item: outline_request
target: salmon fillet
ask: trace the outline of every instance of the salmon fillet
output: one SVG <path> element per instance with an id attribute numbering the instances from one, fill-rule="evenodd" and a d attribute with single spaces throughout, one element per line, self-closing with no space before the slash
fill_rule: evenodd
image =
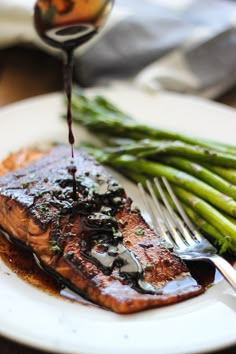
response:
<path id="1" fill-rule="evenodd" d="M 98 163 L 84 152 L 76 151 L 74 161 L 76 168 L 76 200 L 73 199 L 71 170 L 70 169 L 70 148 L 59 146 L 45 152 L 30 149 L 10 156 L 0 165 L 0 227 L 6 234 L 31 250 L 42 268 L 71 289 L 98 304 L 119 313 L 131 313 L 178 302 L 202 293 L 205 289 L 192 278 L 185 265 L 172 249 L 168 248 L 143 219 L 138 209 L 132 206 L 132 202 L 118 182 Z"/>

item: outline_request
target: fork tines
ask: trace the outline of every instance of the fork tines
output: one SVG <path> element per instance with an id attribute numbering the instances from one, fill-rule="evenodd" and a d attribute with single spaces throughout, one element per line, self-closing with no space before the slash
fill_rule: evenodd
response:
<path id="1" fill-rule="evenodd" d="M 161 177 L 159 182 L 159 178 L 154 178 L 152 183 L 149 179 L 146 182 L 146 187 L 151 197 L 151 201 L 146 194 L 143 185 L 139 183 L 138 186 L 139 189 L 146 208 L 150 215 L 155 231 L 161 235 L 168 243 L 174 244 L 174 247 L 178 249 L 185 248 L 189 246 L 193 246 L 196 242 L 200 241 L 201 237 L 191 222 L 183 209 L 172 188 L 165 177 Z M 159 202 L 157 195 L 158 194 L 160 200 L 162 201 L 163 205 Z M 175 212 L 173 208 L 175 208 L 179 215 Z M 161 183 L 161 182 L 163 183 L 163 188 Z"/>
<path id="2" fill-rule="evenodd" d="M 145 193 L 144 185 L 143 187 L 140 183 L 138 186 L 147 209 L 151 217 L 156 232 L 160 234 L 165 241 L 171 244 L 172 247 L 176 249 L 181 258 L 185 260 L 201 260 L 208 261 L 214 264 L 219 270 L 235 291 L 236 289 L 236 271 L 225 259 L 218 255 L 215 247 L 202 235 L 198 232 L 189 219 L 166 178 L 161 177 L 159 181 L 156 177 L 152 182 L 147 179 L 145 188 L 149 191 L 151 198 Z M 158 199 L 160 199 L 162 203 L 160 203 Z"/>

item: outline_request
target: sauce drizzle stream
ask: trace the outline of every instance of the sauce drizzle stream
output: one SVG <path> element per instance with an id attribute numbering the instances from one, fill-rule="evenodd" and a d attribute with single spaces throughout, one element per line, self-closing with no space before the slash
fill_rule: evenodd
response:
<path id="1" fill-rule="evenodd" d="M 73 52 L 75 48 L 81 46 L 92 38 L 102 27 L 112 8 L 114 0 L 80 0 L 74 1 L 70 0 L 58 1 L 60 0 L 49 1 L 37 0 L 34 9 L 34 22 L 35 28 L 40 37 L 49 45 L 60 49 L 65 53 L 64 73 L 64 87 L 67 100 L 67 113 L 68 135 L 69 144 L 71 145 L 71 151 L 72 163 L 69 167 L 73 182 L 73 199 L 77 200 L 76 181 L 76 168 L 74 164 L 74 137 L 72 127 L 72 113 L 71 106 L 72 84 L 73 62 Z"/>

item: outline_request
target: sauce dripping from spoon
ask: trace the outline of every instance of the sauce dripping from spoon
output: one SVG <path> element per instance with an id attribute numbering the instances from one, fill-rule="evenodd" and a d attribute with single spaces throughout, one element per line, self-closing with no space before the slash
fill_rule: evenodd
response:
<path id="1" fill-rule="evenodd" d="M 73 55 L 74 49 L 84 44 L 97 34 L 104 24 L 106 19 L 111 11 L 114 0 L 37 0 L 34 9 L 34 22 L 35 28 L 40 38 L 50 46 L 60 49 L 64 52 L 64 87 L 67 100 L 67 113 L 68 135 L 68 140 L 71 147 L 71 155 L 72 159 L 68 170 L 72 177 L 73 181 L 73 197 L 76 201 L 76 168 L 74 162 L 74 136 L 72 126 L 72 112 L 71 105 L 72 85 L 73 63 Z"/>

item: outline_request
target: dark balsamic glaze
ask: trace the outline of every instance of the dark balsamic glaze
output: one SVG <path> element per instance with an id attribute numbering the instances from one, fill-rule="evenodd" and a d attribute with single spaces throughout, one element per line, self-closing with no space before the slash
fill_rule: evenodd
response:
<path id="1" fill-rule="evenodd" d="M 73 159 L 71 162 L 71 165 L 67 167 L 67 171 L 68 169 L 69 174 L 71 174 L 72 178 L 73 197 L 74 200 L 78 199 L 77 198 L 77 193 L 76 195 L 77 190 L 76 185 L 76 173 L 77 169 L 75 165 Z M 74 157 L 74 152 L 73 145 L 71 145 L 72 147 L 72 160 Z"/>
<path id="2" fill-rule="evenodd" d="M 87 259 L 103 271 L 103 273 L 108 275 L 112 273 L 114 269 L 118 270 L 120 279 L 128 283 L 139 291 L 147 293 L 156 293 L 157 291 L 148 283 L 143 280 L 143 269 L 140 263 L 134 254 L 125 247 L 123 243 L 123 236 L 119 229 L 118 221 L 116 220 L 115 216 L 127 200 L 125 196 L 125 191 L 117 182 L 110 178 L 104 178 L 100 175 L 92 175 L 88 173 L 82 176 L 77 176 L 76 183 L 77 193 L 79 197 L 77 201 L 71 201 L 68 188 L 68 181 L 64 179 L 56 181 L 62 189 L 63 187 L 64 202 L 60 201 L 58 208 L 64 217 L 52 222 L 53 227 L 50 235 L 51 241 L 58 249 L 63 250 L 68 237 L 73 238 L 77 233 L 79 236 L 78 241 L 83 257 Z M 77 250 L 77 247 L 75 251 L 69 250 L 64 256 L 67 262 L 79 268 L 78 258 L 75 254 Z M 66 214 L 69 219 L 66 227 L 64 226 Z M 52 195 L 53 207 L 57 206 Z M 59 198 L 57 193 L 57 199 Z"/>
<path id="3" fill-rule="evenodd" d="M 72 85 L 72 80 L 73 60 L 73 50 L 69 50 L 65 52 L 65 58 L 66 56 L 64 67 L 64 86 L 68 104 L 67 105 L 67 114 L 68 134 L 68 140 L 71 146 L 71 155 L 73 159 L 74 157 L 74 143 L 75 141 L 72 129 L 72 118 L 71 105 Z"/>
<path id="4" fill-rule="evenodd" d="M 71 164 L 72 165 L 68 166 L 68 170 L 72 177 L 73 185 L 73 197 L 75 201 L 77 197 L 76 192 L 76 171 L 77 171 L 76 167 L 74 163 L 74 143 L 75 141 L 73 132 L 72 127 L 72 114 L 71 105 L 72 87 L 72 83 L 73 61 L 73 49 L 69 48 L 70 49 L 66 50 L 63 48 L 65 52 L 64 74 L 64 87 L 67 99 L 67 115 L 68 135 L 68 139 L 69 143 L 71 146 L 71 155 L 72 159 Z"/>

